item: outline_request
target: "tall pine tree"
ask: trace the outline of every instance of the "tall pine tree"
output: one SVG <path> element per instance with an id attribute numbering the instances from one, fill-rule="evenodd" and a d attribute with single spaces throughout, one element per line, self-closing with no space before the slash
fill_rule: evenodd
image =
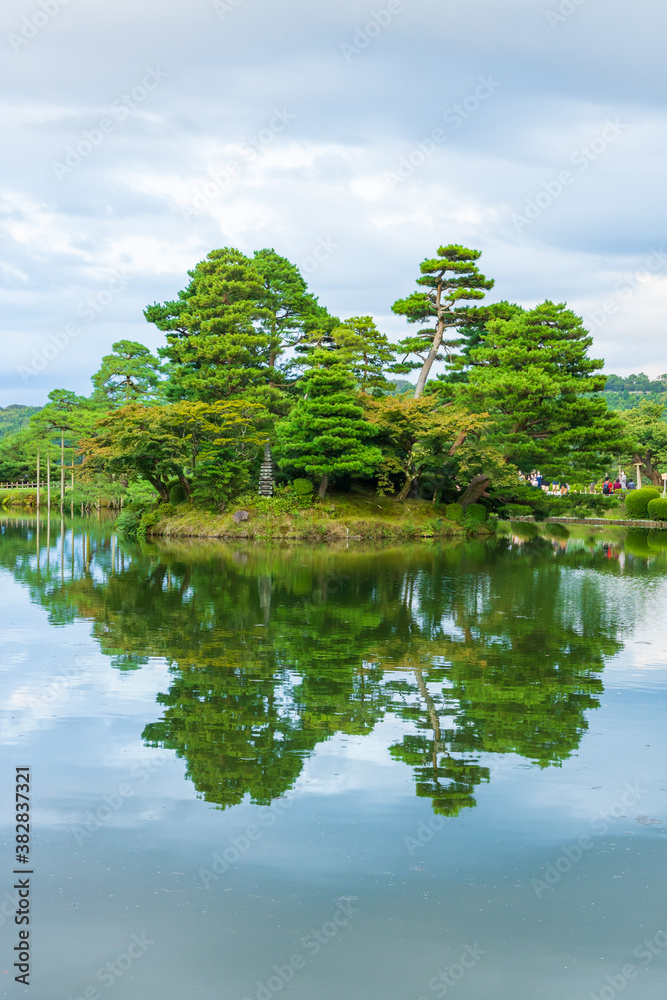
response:
<path id="1" fill-rule="evenodd" d="M 420 369 L 414 397 L 422 396 L 434 362 L 446 359 L 440 348 L 458 346 L 460 340 L 445 340 L 446 331 L 464 326 L 470 322 L 470 311 L 460 304 L 467 300 L 478 300 L 484 297 L 485 291 L 493 287 L 494 282 L 482 275 L 475 263 L 481 255 L 481 251 L 473 250 L 457 245 L 439 246 L 436 258 L 424 260 L 420 266 L 421 276 L 416 283 L 429 291 L 416 291 L 407 297 L 393 303 L 392 312 L 406 316 L 409 323 L 425 324 L 435 322 L 435 326 L 425 328 L 417 334 L 406 338 L 399 345 L 406 359 L 394 369 L 399 373 Z M 416 355 L 419 361 L 408 361 L 409 355 Z"/>
<path id="2" fill-rule="evenodd" d="M 303 395 L 293 408 L 288 418 L 277 427 L 280 452 L 279 465 L 284 468 L 291 467 L 319 479 L 318 496 L 324 498 L 331 480 L 344 475 L 371 475 L 383 460 L 380 449 L 367 442 L 375 430 L 364 417 L 364 412 L 356 397 L 354 378 L 344 362 L 344 358 L 325 348 L 314 348 L 309 358 L 309 366 L 299 384 Z"/>

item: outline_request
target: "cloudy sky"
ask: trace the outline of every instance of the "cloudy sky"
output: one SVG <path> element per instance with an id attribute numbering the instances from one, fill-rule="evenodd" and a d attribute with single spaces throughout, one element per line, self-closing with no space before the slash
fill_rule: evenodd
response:
<path id="1" fill-rule="evenodd" d="M 390 313 L 391 302 L 413 290 L 419 262 L 443 243 L 460 243 L 482 250 L 482 270 L 497 282 L 491 296 L 530 305 L 547 298 L 566 302 L 586 319 L 607 371 L 667 373 L 667 240 L 664 205 L 666 142 L 664 43 L 667 14 L 652 0 L 637 0 L 631 8 L 617 0 L 368 0 L 337 0 L 332 4 L 266 0 L 4 0 L 0 13 L 3 144 L 0 198 L 0 276 L 3 347 L 0 359 L 0 404 L 41 403 L 54 386 L 89 393 L 90 376 L 116 339 L 137 339 L 156 349 L 163 336 L 142 319 L 145 305 L 173 297 L 187 282 L 186 272 L 212 248 L 230 245 L 248 252 L 270 245 L 300 266 L 321 302 L 338 315 L 371 314 L 392 337 L 404 333 L 404 321 Z"/>

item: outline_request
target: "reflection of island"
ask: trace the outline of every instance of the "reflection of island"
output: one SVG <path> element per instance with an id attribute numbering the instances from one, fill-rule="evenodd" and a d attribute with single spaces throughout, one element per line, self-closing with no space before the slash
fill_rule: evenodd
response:
<path id="1" fill-rule="evenodd" d="M 103 527 L 71 539 L 60 535 L 48 561 L 34 558 L 36 540 L 23 529 L 4 532 L 0 561 L 28 584 L 56 621 L 88 618 L 102 649 L 120 669 L 137 668 L 151 657 L 165 657 L 173 674 L 170 689 L 159 697 L 164 716 L 143 731 L 148 745 L 174 749 L 186 762 L 188 776 L 205 799 L 225 809 L 248 796 L 265 805 L 292 787 L 313 747 L 336 733 L 367 734 L 387 712 L 406 721 L 406 735 L 389 752 L 413 769 L 418 795 L 432 799 L 434 810 L 448 816 L 475 804 L 474 789 L 490 776 L 481 754 L 514 753 L 543 767 L 559 764 L 575 751 L 586 728 L 586 711 L 598 705 L 604 659 L 619 650 L 620 615 L 609 602 L 604 576 L 622 571 L 597 543 L 563 551 L 550 537 L 525 538 L 520 549 L 507 539 L 430 548 L 412 547 L 377 552 L 294 549 L 236 551 L 220 544 L 113 547 Z M 625 573 L 653 574 L 652 561 L 628 554 Z"/>

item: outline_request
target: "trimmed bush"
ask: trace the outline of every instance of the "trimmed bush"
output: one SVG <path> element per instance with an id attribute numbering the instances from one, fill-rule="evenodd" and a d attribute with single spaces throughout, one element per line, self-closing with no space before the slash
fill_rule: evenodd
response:
<path id="1" fill-rule="evenodd" d="M 648 516 L 651 520 L 667 521 L 667 498 L 660 497 L 649 501 L 647 506 Z"/>
<path id="2" fill-rule="evenodd" d="M 630 519 L 643 519 L 648 518 L 648 505 L 650 501 L 661 498 L 659 490 L 654 487 L 649 487 L 638 490 L 629 492 L 626 498 L 626 511 Z"/>
<path id="3" fill-rule="evenodd" d="M 487 512 L 485 507 L 480 504 L 469 504 L 464 511 L 464 521 L 466 525 L 473 526 L 479 525 L 485 522 L 487 517 Z"/>
<path id="4" fill-rule="evenodd" d="M 178 482 L 172 486 L 169 492 L 169 504 L 176 505 L 183 503 L 186 498 L 185 490 L 183 486 L 180 482 Z"/>
<path id="5" fill-rule="evenodd" d="M 445 509 L 445 516 L 447 520 L 457 523 L 463 523 L 464 511 L 460 504 L 456 503 L 452 503 L 447 505 Z"/>
<path id="6" fill-rule="evenodd" d="M 295 478 L 292 483 L 292 487 L 295 493 L 300 496 L 307 496 L 313 493 L 314 486 L 311 480 L 304 478 Z"/>

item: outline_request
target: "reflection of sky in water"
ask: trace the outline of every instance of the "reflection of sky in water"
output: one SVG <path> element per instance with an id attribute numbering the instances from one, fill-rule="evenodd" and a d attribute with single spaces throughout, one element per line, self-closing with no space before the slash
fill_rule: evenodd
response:
<path id="1" fill-rule="evenodd" d="M 317 998 L 412 1000 L 439 995 L 429 982 L 458 960 L 466 944 L 486 952 L 455 988 L 461 1000 L 492 996 L 509 1000 L 589 996 L 630 961 L 638 968 L 631 995 L 646 1000 L 664 996 L 665 954 L 648 965 L 632 955 L 637 945 L 666 926 L 667 786 L 664 727 L 667 692 L 666 579 L 661 577 L 599 575 L 595 570 L 572 568 L 572 588 L 559 592 L 561 614 L 580 614 L 571 603 L 582 574 L 605 596 L 602 618 L 620 627 L 623 649 L 607 658 L 599 709 L 586 713 L 589 725 L 575 753 L 560 766 L 539 769 L 518 754 L 479 753 L 492 778 L 474 789 L 477 805 L 435 825 L 430 799 L 416 797 L 412 767 L 391 757 L 388 748 L 421 729 L 389 710 L 368 736 L 338 732 L 306 754 L 288 806 L 280 813 L 247 802 L 221 812 L 198 796 L 182 758 L 146 746 L 140 733 L 165 713 L 156 696 L 169 690 L 173 677 L 163 659 L 153 657 L 137 671 L 115 670 L 92 636 L 90 620 L 75 620 L 53 629 L 45 611 L 7 571 L 1 572 L 3 645 L 0 661 L 2 760 L 0 795 L 8 803 L 14 765 L 31 763 L 34 776 L 34 996 L 44 1000 L 82 996 L 91 984 L 118 1000 L 254 999 L 263 983 L 298 952 L 306 962 L 289 983 L 294 1000 Z M 109 989 L 95 978 L 97 969 L 125 952 L 134 933 L 154 942 Z M 594 839 L 579 861 L 539 895 L 530 883 L 582 836 Z M 333 919 L 341 897 L 352 897 L 358 912 L 315 955 L 309 949 L 307 936 Z M 450 614 L 441 621 L 444 634 L 463 643 L 462 628 Z M 215 858 L 240 846 L 239 858 L 218 876 Z M 284 705 L 299 676 L 291 669 L 278 691 Z M 11 929 L 3 937 L 2 968 L 10 968 Z M 617 809 L 628 786 L 637 790 L 636 801 Z M 481 601 L 494 597 L 490 578 L 479 589 Z M 3 975 L 2 996 L 14 996 L 16 985 Z M 452 685 L 426 679 L 430 695 Z M 260 834 L 244 850 L 249 825 Z M 103 823 L 86 831 L 86 822 L 102 815 Z M 452 716 L 442 712 L 442 727 L 452 728 Z M 609 812 L 606 832 L 600 833 L 600 817 Z"/>

